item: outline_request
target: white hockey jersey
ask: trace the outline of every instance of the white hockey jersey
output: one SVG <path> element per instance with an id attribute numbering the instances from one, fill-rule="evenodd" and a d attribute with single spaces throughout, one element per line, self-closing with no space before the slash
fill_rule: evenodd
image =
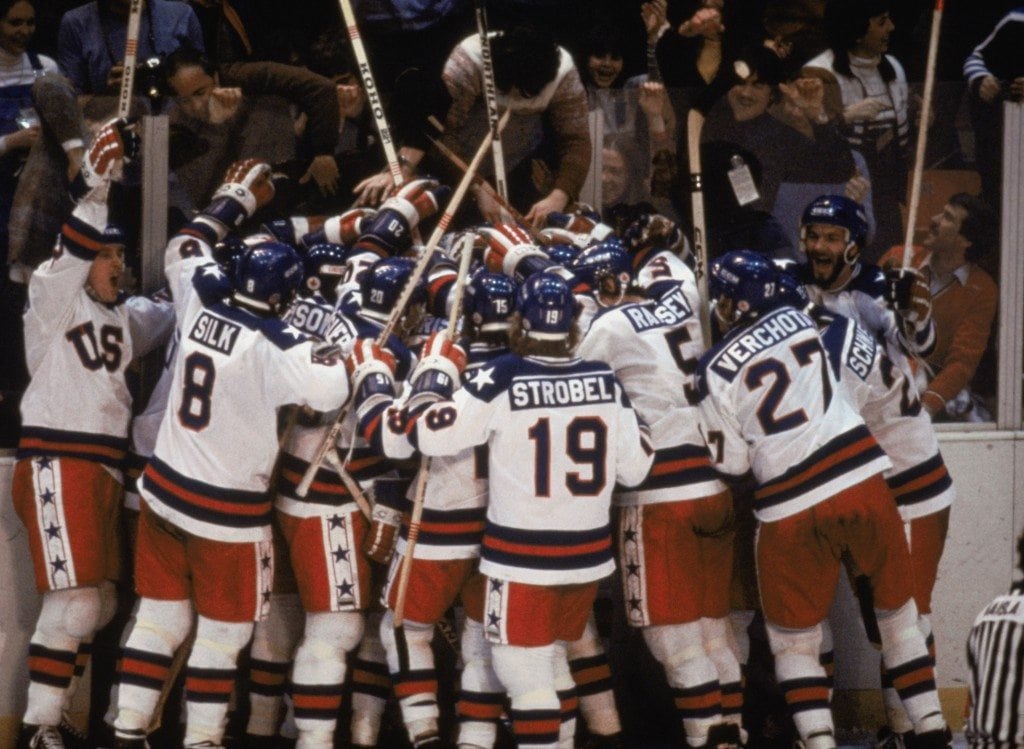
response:
<path id="1" fill-rule="evenodd" d="M 120 470 L 128 447 L 128 432 L 131 415 L 131 398 L 124 374 L 133 357 L 142 356 L 162 343 L 174 327 L 174 311 L 170 303 L 140 296 L 122 297 L 112 304 L 96 301 L 84 290 L 93 260 L 102 244 L 102 233 L 107 223 L 106 186 L 94 190 L 79 204 L 61 230 L 51 258 L 41 263 L 30 278 L 24 322 L 26 357 L 31 380 L 21 402 L 23 426 L 17 456 L 54 455 L 96 461 Z"/>
<path id="2" fill-rule="evenodd" d="M 891 464 L 841 390 L 812 318 L 790 307 L 779 307 L 744 327 L 736 327 L 701 359 L 697 376 L 698 395 L 708 443 L 725 475 L 740 476 L 751 470 L 757 483 L 753 507 L 756 517 L 763 522 L 772 522 L 794 514 L 828 499 L 834 494 L 888 468 Z"/>
<path id="3" fill-rule="evenodd" d="M 611 367 L 629 398 L 639 418 L 650 430 L 651 442 L 656 451 L 653 465 L 647 478 L 636 490 L 616 492 L 615 504 L 623 506 L 702 498 L 724 491 L 725 487 L 712 467 L 709 451 L 699 428 L 700 415 L 687 396 L 693 385 L 693 376 L 703 349 L 697 309 L 699 302 L 695 286 L 671 281 L 660 298 L 606 309 L 596 316 L 576 351 L 581 358 L 605 362 Z"/>
<path id="4" fill-rule="evenodd" d="M 913 384 L 887 356 L 871 335 L 851 319 L 837 314 L 822 333 L 822 338 L 842 387 L 893 464 L 884 474 L 897 502 L 902 517 L 906 522 L 950 507 L 955 496 L 953 484 L 943 460 L 930 418 L 921 407 Z"/>
<path id="5" fill-rule="evenodd" d="M 354 501 L 348 488 L 333 466 L 326 461 L 318 470 L 306 496 L 299 499 L 297 489 L 331 425 L 317 416 L 312 422 L 300 414 L 280 455 L 280 468 L 275 507 L 280 511 L 296 517 L 314 517 L 324 513 L 324 506 L 336 507 Z M 351 298 L 343 298 L 342 303 L 334 307 L 320 295 L 316 294 L 295 301 L 283 319 L 298 327 L 313 338 L 338 346 L 346 356 L 357 338 L 375 338 L 380 332 L 380 324 L 360 318 Z M 363 439 L 356 437 L 357 429 L 354 414 L 349 413 L 341 430 L 338 455 L 350 476 L 363 487 L 369 487 L 374 479 L 391 470 L 390 462 L 371 449 Z M 393 335 L 387 347 L 395 354 L 398 377 L 405 377 L 413 364 L 412 354 Z"/>
<path id="6" fill-rule="evenodd" d="M 380 432 L 388 455 L 405 452 L 410 439 L 425 456 L 454 455 L 477 445 L 488 445 L 488 506 L 479 570 L 489 576 L 536 585 L 578 584 L 606 577 L 614 568 L 610 527 L 610 501 L 615 482 L 634 487 L 645 479 L 654 454 L 621 387 L 606 364 L 575 359 L 551 359 L 508 354 L 478 369 L 451 401 L 437 402 L 420 414 L 411 431 L 400 421 L 386 416 Z"/>
<path id="7" fill-rule="evenodd" d="M 476 445 L 453 455 L 438 456 L 431 460 L 425 493 L 420 531 L 414 550 L 414 558 L 436 560 L 474 558 L 480 556 L 480 545 L 485 523 L 488 494 L 488 449 L 486 445 Z M 474 381 L 480 371 L 492 365 L 493 361 L 507 353 L 507 348 L 472 343 L 467 353 L 467 367 L 462 376 L 463 383 Z M 408 523 L 403 524 L 397 551 L 404 554 L 408 535 Z"/>
<path id="8" fill-rule="evenodd" d="M 909 336 L 905 333 L 899 317 L 885 299 L 885 279 L 882 270 L 873 265 L 858 262 L 849 281 L 840 290 L 826 291 L 810 281 L 812 275 L 806 264 L 798 265 L 794 270 L 796 276 L 803 281 L 811 301 L 831 311 L 852 319 L 880 340 L 884 340 L 888 356 L 906 372 L 912 373 L 907 358 L 908 354 L 926 358 L 933 350 L 935 345 L 935 322 L 930 319 L 922 329 Z"/>
<path id="9" fill-rule="evenodd" d="M 307 405 L 314 410 L 329 411 L 339 407 L 348 398 L 348 379 L 340 356 L 277 318 L 263 318 L 227 303 L 224 298 L 224 276 L 218 265 L 210 260 L 211 245 L 219 238 L 219 231 L 202 215 L 169 242 L 165 257 L 165 271 L 178 314 L 181 339 L 167 408 L 152 457 L 140 482 L 140 494 L 156 513 L 194 535 L 229 542 L 270 541 L 271 497 L 267 486 L 277 452 L 277 408 L 289 404 Z"/>

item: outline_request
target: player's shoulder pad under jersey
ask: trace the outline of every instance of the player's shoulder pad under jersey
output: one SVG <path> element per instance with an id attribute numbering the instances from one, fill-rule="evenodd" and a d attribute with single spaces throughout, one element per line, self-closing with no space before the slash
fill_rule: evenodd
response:
<path id="1" fill-rule="evenodd" d="M 850 327 L 854 324 L 852 320 L 842 315 L 836 314 L 820 333 L 833 373 L 837 379 L 842 379 L 847 339 L 853 332 Z"/>
<path id="2" fill-rule="evenodd" d="M 873 298 L 879 299 L 884 298 L 886 290 L 886 283 L 884 273 L 878 266 L 861 262 L 858 274 L 850 282 L 846 289 L 850 291 L 858 291 Z"/>
<path id="3" fill-rule="evenodd" d="M 516 374 L 524 360 L 516 354 L 505 352 L 498 356 L 482 363 L 463 373 L 464 386 L 472 395 L 482 401 L 489 402 L 507 390 L 512 379 Z"/>
<path id="4" fill-rule="evenodd" d="M 198 266 L 193 270 L 192 285 L 203 304 L 210 305 L 226 298 L 232 293 L 232 286 L 222 269 L 216 262 L 211 261 Z"/>

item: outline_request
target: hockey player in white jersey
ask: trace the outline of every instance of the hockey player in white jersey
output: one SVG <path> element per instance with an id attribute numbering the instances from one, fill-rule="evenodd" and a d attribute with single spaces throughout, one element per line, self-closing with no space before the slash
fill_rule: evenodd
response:
<path id="1" fill-rule="evenodd" d="M 719 446 L 721 472 L 736 477 L 752 472 L 756 485 L 753 511 L 758 521 L 756 548 L 758 583 L 778 680 L 805 746 L 812 749 L 835 747 L 828 681 L 818 659 L 822 636 L 821 622 L 827 614 L 838 579 L 841 555 L 846 555 L 871 580 L 884 660 L 914 725 L 917 747 L 949 747 L 949 735 L 935 689 L 934 672 L 924 639 L 916 627 L 917 612 L 906 571 L 910 558 L 898 513 L 881 472 L 891 464 L 840 389 L 815 324 L 805 313 L 780 303 L 775 292 L 775 269 L 764 257 L 750 251 L 734 251 L 712 264 L 710 276 L 716 316 L 730 329 L 724 339 L 702 357 L 697 374 L 698 397 L 709 443 Z"/>
<path id="2" fill-rule="evenodd" d="M 565 641 L 579 639 L 595 597 L 597 582 L 613 570 L 609 508 L 615 482 L 631 487 L 645 479 L 653 454 L 619 385 L 608 366 L 571 357 L 576 303 L 565 280 L 551 273 L 531 276 L 520 290 L 510 354 L 483 368 L 453 395 L 462 352 L 438 335 L 427 344 L 422 362 L 412 378 L 413 390 L 403 411 L 392 410 L 393 388 L 387 367 L 357 348 L 353 384 L 358 396 L 360 423 L 369 429 L 381 419 L 380 436 L 386 454 L 410 455 L 415 447 L 427 455 L 451 455 L 476 445 L 488 445 L 488 510 L 481 550 L 481 572 L 486 576 L 484 632 L 493 646 L 494 669 L 510 696 L 512 727 L 520 746 L 541 747 L 571 746 L 575 721 L 561 715 L 560 694 L 570 701 L 573 685 L 565 654 Z"/>
<path id="3" fill-rule="evenodd" d="M 809 203 L 801 217 L 801 239 L 807 262 L 796 267 L 793 274 L 806 285 L 812 301 L 832 311 L 854 319 L 874 336 L 884 339 L 889 356 L 909 373 L 908 357 L 926 357 L 935 346 L 935 327 L 931 315 L 931 298 L 927 284 L 914 269 L 885 271 L 860 259 L 860 253 L 867 240 L 868 226 L 864 209 L 859 203 L 840 195 L 824 195 Z"/>
<path id="4" fill-rule="evenodd" d="M 732 567 L 733 521 L 732 495 L 713 470 L 709 450 L 701 433 L 699 411 L 687 400 L 702 347 L 695 285 L 660 281 L 658 299 L 645 299 L 633 283 L 630 258 L 618 242 L 607 241 L 586 249 L 569 266 L 577 281 L 589 288 L 600 309 L 576 350 L 581 358 L 605 362 L 612 368 L 640 418 L 650 428 L 655 457 L 649 477 L 636 489 L 616 492 L 618 558 L 628 623 L 641 629 L 650 651 L 664 668 L 689 747 L 739 745 L 742 701 L 741 675 L 729 624 L 729 590 Z"/>
<path id="5" fill-rule="evenodd" d="M 381 623 L 381 638 L 386 650 L 394 688 L 411 741 L 416 748 L 440 743 L 437 675 L 431 646 L 436 624 L 461 595 L 467 618 L 462 647 L 467 669 L 463 674 L 458 710 L 460 716 L 459 743 L 482 747 L 494 746 L 503 690 L 489 667 L 489 650 L 483 638 L 483 581 L 476 570 L 484 524 L 487 496 L 486 449 L 478 447 L 434 460 L 426 483 L 422 519 L 410 570 L 403 625 L 409 665 L 402 665 L 395 636 L 393 612 L 396 608 L 399 572 L 407 549 L 408 525 L 404 527 L 390 565 L 383 597 L 388 609 Z M 515 304 L 515 285 L 506 276 L 480 271 L 467 282 L 463 314 L 464 330 L 469 337 L 468 367 L 462 378 L 471 380 L 477 372 L 508 351 L 508 328 Z"/>
<path id="6" fill-rule="evenodd" d="M 893 494 L 905 528 L 911 558 L 914 599 L 918 609 L 918 625 L 926 639 L 931 657 L 935 656 L 930 616 L 932 592 L 944 546 L 955 490 L 941 454 L 931 420 L 921 406 L 913 381 L 890 360 L 878 341 L 853 320 L 811 305 L 804 289 L 795 278 L 781 271 L 776 278 L 779 295 L 792 306 L 808 311 L 822 329 L 821 335 L 843 389 L 893 464 L 883 474 Z M 912 735 L 913 728 L 887 673 L 883 667 L 883 696 L 891 732 L 900 736 Z M 877 646 L 877 627 L 869 623 L 868 633 Z"/>
<path id="7" fill-rule="evenodd" d="M 268 482 L 277 451 L 277 408 L 298 403 L 323 412 L 338 408 L 348 397 L 348 388 L 337 350 L 323 347 L 276 318 L 300 285 L 304 270 L 293 249 L 277 242 L 261 242 L 236 261 L 230 300 L 220 295 L 223 273 L 211 259 L 212 246 L 273 196 L 268 166 L 252 160 L 233 165 L 210 205 L 167 244 L 165 271 L 178 316 L 181 340 L 168 406 L 152 457 L 139 484 L 142 500 L 136 554 L 136 587 L 141 599 L 122 654 L 115 733 L 119 746 L 141 746 L 174 654 L 187 634 L 194 611 L 198 616 L 195 641 L 186 666 L 187 719 L 184 746 L 221 746 L 239 650 L 250 640 L 254 621 L 265 615 L 273 573 Z"/>
<path id="8" fill-rule="evenodd" d="M 334 464 L 328 462 L 317 471 L 307 496 L 299 498 L 296 489 L 329 428 L 329 423 L 299 416 L 280 457 L 281 467 L 275 503 L 276 516 L 285 539 L 305 613 L 305 634 L 295 653 L 290 686 L 300 747 L 331 747 L 343 697 L 347 668 L 346 654 L 358 647 L 364 631 L 364 612 L 373 604 L 370 562 L 362 552 L 362 542 L 369 530 L 369 523 L 336 466 L 341 465 L 355 483 L 367 487 L 393 467 L 357 436 L 354 416 L 350 414 Z M 362 301 L 357 310 L 349 303 L 334 311 L 325 303 L 316 305 L 318 295 L 301 300 L 292 306 L 293 317 L 307 321 L 315 336 L 349 351 L 356 337 L 375 337 L 411 274 L 413 262 L 403 257 L 378 260 L 364 273 L 360 282 Z M 394 334 L 386 346 L 401 376 L 407 376 L 415 357 Z M 325 245 L 316 245 L 310 250 L 312 269 L 322 273 L 324 260 L 339 272 L 323 275 L 321 287 L 330 275 L 342 275 L 337 253 L 317 250 Z M 427 295 L 421 284 L 412 297 L 412 306 L 422 306 Z M 321 309 L 326 316 L 324 324 L 317 322 Z"/>
<path id="9" fill-rule="evenodd" d="M 29 687 L 21 740 L 23 746 L 63 747 L 58 729 L 78 656 L 85 656 L 93 634 L 109 621 L 115 609 L 114 581 L 119 580 L 120 544 L 118 519 L 123 497 L 122 468 L 128 446 L 131 400 L 124 373 L 133 359 L 160 345 L 174 327 L 171 304 L 122 294 L 125 243 L 124 232 L 108 224 L 107 195 L 111 179 L 125 157 L 133 155 L 139 144 L 123 120 L 104 124 L 87 153 L 83 174 L 89 188 L 55 239 L 53 254 L 31 276 L 24 320 L 27 363 L 32 378 L 20 406 L 23 424 L 12 488 L 14 507 L 25 526 L 42 605 L 29 646 Z"/>

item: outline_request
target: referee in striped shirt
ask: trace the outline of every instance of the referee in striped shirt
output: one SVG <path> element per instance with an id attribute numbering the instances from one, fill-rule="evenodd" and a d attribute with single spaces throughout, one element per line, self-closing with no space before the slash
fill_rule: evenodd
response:
<path id="1" fill-rule="evenodd" d="M 970 712 L 966 727 L 966 735 L 970 746 L 979 749 L 1007 749 L 1024 746 L 1024 581 L 1014 584 L 1008 594 L 997 597 L 977 618 L 969 635 L 967 647 L 970 672 Z M 1024 572 L 1024 533 L 1017 542 L 1019 564 Z"/>

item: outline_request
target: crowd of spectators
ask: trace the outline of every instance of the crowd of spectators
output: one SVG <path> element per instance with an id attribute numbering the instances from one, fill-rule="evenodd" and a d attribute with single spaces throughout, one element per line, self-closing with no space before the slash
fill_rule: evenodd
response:
<path id="1" fill-rule="evenodd" d="M 637 3 L 517 2 L 490 4 L 491 28 L 509 31 L 494 49 L 496 74 L 516 94 L 507 100 L 514 113 L 505 136 L 512 201 L 534 224 L 575 202 L 593 163 L 601 164 L 594 196 L 611 224 L 649 207 L 686 224 L 690 215 L 686 115 L 694 107 L 705 113 L 702 155 L 712 257 L 743 246 L 788 259 L 800 257 L 797 217 L 807 201 L 822 193 L 842 193 L 865 204 L 872 231 L 864 259 L 875 261 L 902 240 L 908 177 L 918 117 L 931 3 L 847 2 L 840 0 L 646 0 Z M 146 0 L 141 19 L 134 111 L 168 113 L 171 122 L 169 207 L 173 225 L 205 203 L 223 167 L 240 157 L 259 156 L 288 178 L 278 192 L 276 212 L 323 214 L 380 199 L 389 182 L 366 94 L 335 2 L 318 1 L 287 9 L 264 0 Z M 19 320 L 27 276 L 48 251 L 52 236 L 72 204 L 67 193 L 92 124 L 109 114 L 121 82 L 128 0 L 50 3 L 0 2 L 0 67 L 4 134 L 0 144 L 0 237 L 7 266 L 2 291 L 4 371 L 0 407 L 5 445 L 16 440 L 16 398 L 24 385 Z M 467 147 L 483 133 L 485 121 L 473 9 L 465 0 L 425 3 L 356 2 L 360 26 L 407 170 L 450 176 L 458 173 L 435 139 L 468 160 Z M 1024 14 L 999 1 L 978 8 L 947 2 L 926 167 L 974 169 L 980 176 L 981 199 L 997 209 L 1000 198 L 1001 101 L 1021 99 L 1024 67 L 1015 51 L 1024 33 Z M 501 213 L 487 191 L 476 190 L 476 214 L 490 220 Z M 122 225 L 137 226 L 138 191 L 127 191 Z M 994 276 L 993 240 L 976 262 Z M 602 142 L 589 141 L 598 120 Z"/>

